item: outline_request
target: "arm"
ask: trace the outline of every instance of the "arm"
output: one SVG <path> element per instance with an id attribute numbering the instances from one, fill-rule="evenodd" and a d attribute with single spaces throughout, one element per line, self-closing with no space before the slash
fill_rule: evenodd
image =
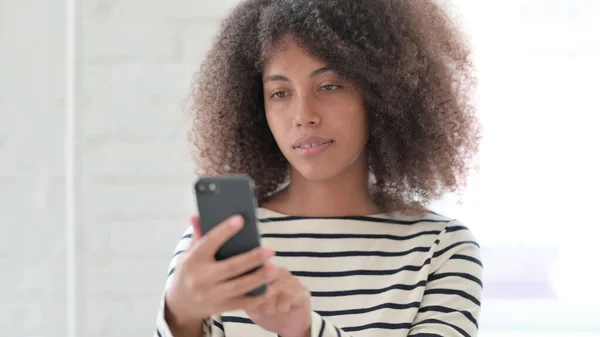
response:
<path id="1" fill-rule="evenodd" d="M 472 234 L 467 228 L 453 221 L 442 233 L 432 254 L 431 267 L 419 310 L 408 332 L 408 337 L 476 337 L 478 330 L 478 322 L 482 292 L 482 275 L 483 269 L 480 256 L 480 248 Z M 312 324 L 310 334 L 306 337 L 351 337 L 351 335 L 324 319 L 316 313 L 312 311 Z"/>
<path id="2" fill-rule="evenodd" d="M 165 301 L 165 298 L 167 291 L 171 285 L 174 272 L 183 251 L 185 251 L 192 244 L 193 228 L 190 226 L 186 231 L 176 246 L 174 254 L 169 265 L 169 270 L 164 291 L 161 300 L 156 323 L 156 329 L 154 333 L 154 337 L 188 337 L 174 330 L 178 330 L 171 321 L 169 317 Z M 200 322 L 202 332 L 201 336 L 208 337 L 224 337 L 224 333 L 222 329 L 219 328 L 220 324 L 211 319 Z M 215 317 L 215 320 L 220 320 L 220 317 Z M 189 336 L 193 337 L 197 336 Z"/>
<path id="3" fill-rule="evenodd" d="M 345 332 L 331 323 L 327 321 L 321 316 L 317 313 L 313 311 L 311 314 L 312 318 L 312 322 L 310 334 L 305 337 L 352 337 L 351 335 Z"/>
<path id="4" fill-rule="evenodd" d="M 426 336 L 431 337 L 476 337 L 478 332 L 478 324 L 483 286 L 482 281 L 483 268 L 480 255 L 480 248 L 471 232 L 463 226 L 455 222 L 448 226 L 441 236 L 438 246 L 433 254 L 430 272 L 418 313 L 407 336 L 412 337 Z"/>

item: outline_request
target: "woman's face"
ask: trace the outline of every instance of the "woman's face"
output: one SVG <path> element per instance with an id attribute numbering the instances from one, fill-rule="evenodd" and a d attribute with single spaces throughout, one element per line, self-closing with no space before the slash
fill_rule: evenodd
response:
<path id="1" fill-rule="evenodd" d="M 263 81 L 266 116 L 270 129 L 280 149 L 294 170 L 309 180 L 326 180 L 335 177 L 356 163 L 360 162 L 366 164 L 366 160 L 356 161 L 364 152 L 368 137 L 368 118 L 361 93 L 337 74 L 327 68 L 327 64 L 309 54 L 290 39 L 285 39 L 285 49 L 280 46 L 274 48 L 263 69 Z"/>

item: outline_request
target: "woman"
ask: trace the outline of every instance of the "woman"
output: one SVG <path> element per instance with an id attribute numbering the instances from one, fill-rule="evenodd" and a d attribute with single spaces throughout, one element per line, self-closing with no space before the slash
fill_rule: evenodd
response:
<path id="1" fill-rule="evenodd" d="M 247 173 L 255 180 L 263 248 L 216 263 L 213 253 L 244 224 L 235 216 L 201 238 L 197 216 L 178 245 L 171 265 L 155 336 L 299 337 L 308 336 L 477 336 L 482 288 L 479 248 L 470 231 L 458 222 L 426 210 L 425 205 L 445 192 L 462 189 L 478 146 L 478 125 L 470 100 L 474 82 L 467 45 L 442 9 L 429 0 L 249 0 L 238 6 L 226 20 L 200 72 L 194 91 L 194 120 L 192 133 L 199 175 Z M 266 294 L 252 297 L 243 295 L 265 282 L 269 284 Z M 260 270 L 238 278 L 233 277 L 264 264 Z"/>

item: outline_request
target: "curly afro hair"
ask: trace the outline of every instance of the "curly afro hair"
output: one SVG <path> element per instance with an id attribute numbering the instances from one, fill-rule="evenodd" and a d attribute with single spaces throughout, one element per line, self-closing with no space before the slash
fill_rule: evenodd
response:
<path id="1" fill-rule="evenodd" d="M 193 125 L 190 133 L 198 174 L 209 175 L 240 173 L 248 174 L 255 180 L 257 200 L 262 204 L 288 180 L 289 168 L 270 131 L 265 116 L 261 73 L 263 63 L 272 48 L 286 36 L 292 36 L 336 72 L 359 87 L 365 94 L 365 105 L 369 114 L 370 135 L 367 146 L 374 201 L 382 210 L 396 210 L 422 206 L 446 192 L 454 192 L 464 187 L 479 145 L 479 128 L 471 94 L 476 82 L 468 44 L 443 8 L 429 0 L 247 0 L 241 4 L 225 19 L 210 51 L 195 78 L 192 94 Z"/>

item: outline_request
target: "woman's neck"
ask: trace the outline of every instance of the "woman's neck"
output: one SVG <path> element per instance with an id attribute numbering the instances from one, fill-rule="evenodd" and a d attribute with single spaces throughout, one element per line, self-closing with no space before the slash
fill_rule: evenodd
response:
<path id="1" fill-rule="evenodd" d="M 305 178 L 298 172 L 292 169 L 290 173 L 290 184 L 263 206 L 280 213 L 301 216 L 333 216 L 366 215 L 378 213 L 377 207 L 372 204 L 369 189 L 369 176 L 366 158 L 360 158 L 345 171 L 332 179 L 321 181 L 309 180 Z"/>

